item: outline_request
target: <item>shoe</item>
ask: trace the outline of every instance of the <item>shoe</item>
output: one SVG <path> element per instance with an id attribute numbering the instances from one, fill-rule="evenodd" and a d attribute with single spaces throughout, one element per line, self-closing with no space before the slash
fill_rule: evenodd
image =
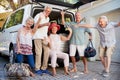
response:
<path id="1" fill-rule="evenodd" d="M 109 72 L 104 72 L 103 75 L 104 77 L 108 77 L 109 76 Z"/>
<path id="2" fill-rule="evenodd" d="M 53 74 L 51 73 L 47 70 L 42 70 L 41 69 L 42 73 L 45 73 L 51 75 Z"/>
<path id="3" fill-rule="evenodd" d="M 103 71 L 98 74 L 103 75 L 106 71 L 104 69 Z"/>
<path id="4" fill-rule="evenodd" d="M 42 70 L 38 70 L 34 72 L 37 74 L 42 75 Z"/>

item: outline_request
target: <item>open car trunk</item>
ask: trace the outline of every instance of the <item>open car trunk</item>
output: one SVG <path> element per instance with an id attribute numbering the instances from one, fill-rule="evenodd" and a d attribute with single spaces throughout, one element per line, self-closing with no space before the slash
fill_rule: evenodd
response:
<path id="1" fill-rule="evenodd" d="M 60 12 L 61 10 L 56 8 L 52 8 L 52 11 L 49 16 L 50 18 L 50 22 L 55 22 L 60 25 L 61 28 L 60 29 L 57 33 L 61 35 L 67 36 L 69 33 L 69 31 L 66 31 L 64 25 L 62 25 L 61 20 L 61 13 Z M 61 43 L 61 51 L 65 52 L 65 53 L 69 54 L 69 41 L 64 41 L 62 42 Z M 65 14 L 65 21 L 68 22 L 74 21 L 74 14 L 70 12 L 67 11 Z M 38 13 L 43 11 L 44 8 L 38 7 L 34 7 L 33 10 L 33 16 L 32 14 L 33 18 L 34 18 L 37 13 L 38 15 Z M 58 58 L 57 61 L 58 65 L 60 66 L 64 66 L 63 61 L 63 60 Z M 79 56 L 77 54 L 76 58 L 78 62 L 79 59 Z M 34 53 L 35 53 L 35 52 L 33 49 Z M 49 61 L 50 63 L 50 60 Z"/>
<path id="2" fill-rule="evenodd" d="M 61 16 L 60 9 L 54 8 L 53 7 L 52 11 L 49 16 L 50 18 L 50 22 L 55 22 L 60 25 L 61 28 L 60 29 L 58 32 L 58 34 L 61 34 L 66 35 L 70 32 L 68 31 L 66 31 L 64 25 L 62 25 L 61 20 Z M 68 22 L 74 21 L 74 14 L 70 12 L 67 12 L 65 15 L 65 21 Z M 43 8 L 38 7 L 34 7 L 36 8 L 33 8 L 33 19 L 37 13 L 38 15 L 38 13 L 43 11 Z M 67 43 L 65 42 L 63 42 L 62 44 L 63 48 L 62 46 L 62 51 L 67 52 L 69 51 L 65 49 L 64 48 L 63 43 Z"/>

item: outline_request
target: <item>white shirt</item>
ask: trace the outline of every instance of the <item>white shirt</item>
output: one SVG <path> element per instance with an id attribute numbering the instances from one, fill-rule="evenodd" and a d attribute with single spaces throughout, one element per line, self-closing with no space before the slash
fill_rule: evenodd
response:
<path id="1" fill-rule="evenodd" d="M 51 46 L 51 50 L 54 51 L 60 51 L 61 45 L 61 40 L 60 35 L 56 34 L 50 34 Z"/>
<path id="2" fill-rule="evenodd" d="M 44 39 L 44 37 L 47 37 L 48 27 L 49 26 L 44 26 L 38 29 L 37 30 L 34 35 L 33 38 L 34 39 Z M 39 18 L 40 16 L 41 18 L 41 19 L 39 23 L 42 24 L 49 22 L 49 17 L 46 18 L 43 12 L 42 12 L 38 14 L 37 14 L 34 19 L 34 20 L 36 24 Z"/>

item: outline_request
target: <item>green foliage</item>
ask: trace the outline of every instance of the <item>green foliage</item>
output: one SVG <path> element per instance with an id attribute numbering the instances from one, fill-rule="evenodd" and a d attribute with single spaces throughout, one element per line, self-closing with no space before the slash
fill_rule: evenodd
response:
<path id="1" fill-rule="evenodd" d="M 11 16 L 7 24 L 6 28 L 8 28 L 15 25 L 23 23 L 22 22 L 24 10 L 22 10 L 24 9 L 20 10 L 11 15 Z"/>
<path id="2" fill-rule="evenodd" d="M 65 18 L 65 22 L 71 22 L 70 18 Z"/>

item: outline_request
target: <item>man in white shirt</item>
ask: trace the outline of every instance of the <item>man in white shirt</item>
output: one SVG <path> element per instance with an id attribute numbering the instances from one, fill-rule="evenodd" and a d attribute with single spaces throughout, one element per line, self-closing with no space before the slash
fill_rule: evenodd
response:
<path id="1" fill-rule="evenodd" d="M 49 15 L 51 12 L 52 8 L 50 6 L 46 6 L 44 9 L 44 11 L 37 14 L 34 19 L 35 23 L 38 21 L 39 18 L 40 20 L 39 24 L 40 28 L 38 29 L 37 30 L 33 37 L 34 42 L 35 46 L 35 54 L 36 52 L 35 59 L 35 69 L 37 74 L 40 74 L 45 73 L 49 74 L 48 70 L 47 69 L 49 54 L 48 50 L 49 50 L 48 46 L 45 42 L 45 41 L 47 37 L 48 28 L 50 23 L 49 22 Z M 44 57 L 43 55 L 43 61 L 41 65 L 41 58 L 42 60 L 41 56 L 43 52 Z M 43 48 L 44 51 L 42 51 Z"/>

